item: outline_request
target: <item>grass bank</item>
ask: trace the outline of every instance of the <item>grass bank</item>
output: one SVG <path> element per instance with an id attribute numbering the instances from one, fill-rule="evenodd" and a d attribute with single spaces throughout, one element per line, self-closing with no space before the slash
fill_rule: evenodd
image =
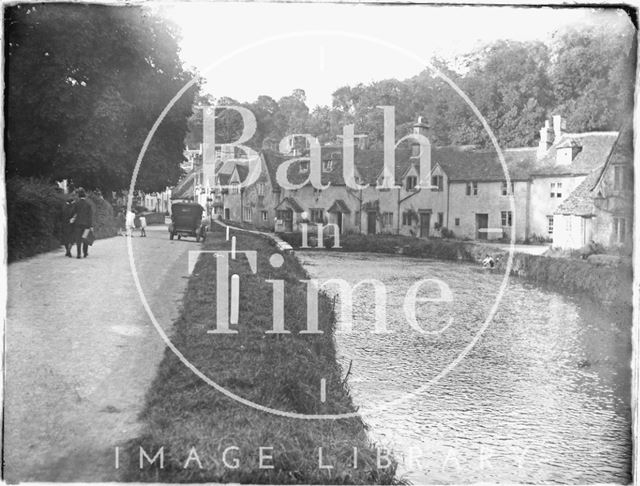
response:
<path id="1" fill-rule="evenodd" d="M 333 420 L 303 420 L 278 416 L 238 403 L 212 388 L 191 372 L 171 351 L 167 351 L 148 395 L 143 415 L 144 433 L 141 438 L 128 444 L 126 457 L 133 458 L 125 467 L 127 481 L 202 482 L 352 484 L 386 484 L 395 482 L 395 462 L 385 469 L 378 468 L 375 449 L 367 437 L 365 425 L 360 418 Z M 284 263 L 281 268 L 272 268 L 268 258 L 278 250 L 270 240 L 253 235 L 241 233 L 237 235 L 238 250 L 257 250 L 257 274 L 252 273 L 245 258 L 241 256 L 230 264 L 230 273 L 240 275 L 240 302 L 238 335 L 212 335 L 205 332 L 213 328 L 216 305 L 214 286 L 216 271 L 214 257 L 209 255 L 199 260 L 189 281 L 181 314 L 176 323 L 172 342 L 197 368 L 226 389 L 256 403 L 281 410 L 306 414 L 345 413 L 356 411 L 336 360 L 333 333 L 335 320 L 330 300 L 322 295 L 319 301 L 319 327 L 325 334 L 298 334 L 306 325 L 306 312 L 300 304 L 306 301 L 306 286 L 299 281 L 307 277 L 294 255 L 283 255 Z M 292 332 L 288 335 L 264 334 L 272 325 L 272 286 L 267 279 L 285 280 L 285 327 Z M 209 250 L 229 250 L 222 228 L 215 224 L 203 248 Z M 138 461 L 140 446 L 153 457 L 162 446 L 165 466 L 161 468 L 156 464 L 140 469 Z M 273 469 L 260 468 L 258 447 L 271 447 L 268 463 Z M 238 468 L 226 467 L 223 461 L 224 450 L 230 447 L 238 447 L 227 454 L 227 462 L 238 460 Z M 331 464 L 333 469 L 320 469 L 319 464 L 319 447 L 323 447 L 323 464 Z M 326 380 L 326 404 L 320 401 L 320 382 Z M 186 464 L 193 447 L 201 464 L 193 459 Z M 354 448 L 358 448 L 357 469 L 353 467 Z"/>
<path id="2" fill-rule="evenodd" d="M 628 310 L 632 304 L 632 270 L 630 265 L 600 265 L 573 258 L 559 258 L 516 253 L 514 257 L 511 274 L 561 293 L 582 295 L 611 308 L 622 307 Z M 508 252 L 503 248 L 466 241 L 447 239 L 421 239 L 399 235 L 370 235 L 353 234 L 342 236 L 340 241 L 341 251 L 366 252 L 393 254 L 400 254 L 414 257 L 479 263 L 488 253 L 499 258 L 496 271 L 504 271 L 506 267 Z M 301 247 L 301 234 L 286 233 L 278 235 L 297 249 Z M 331 248 L 334 240 L 330 237 L 324 237 L 324 248 Z"/>
<path id="3" fill-rule="evenodd" d="M 400 254 L 415 257 L 474 262 L 482 260 L 488 252 L 502 252 L 502 250 L 460 240 L 448 239 L 423 239 L 401 235 L 390 235 L 380 234 L 376 235 L 348 234 L 340 236 L 340 251 L 357 252 L 366 252 L 392 254 Z M 302 237 L 300 233 L 277 233 L 281 238 L 291 244 L 294 249 L 302 247 Z M 332 236 L 324 236 L 323 241 L 325 249 L 331 249 L 334 243 Z M 311 250 L 317 247 L 316 238 L 310 235 L 308 242 Z"/>

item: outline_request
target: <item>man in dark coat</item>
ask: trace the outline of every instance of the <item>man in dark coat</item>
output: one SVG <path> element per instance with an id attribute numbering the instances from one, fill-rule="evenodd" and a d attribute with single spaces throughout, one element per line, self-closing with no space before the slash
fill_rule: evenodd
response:
<path id="1" fill-rule="evenodd" d="M 66 253 L 65 256 L 72 258 L 71 249 L 75 241 L 75 237 L 74 226 L 71 222 L 75 209 L 74 206 L 74 198 L 69 195 L 62 210 L 62 238 Z"/>
<path id="2" fill-rule="evenodd" d="M 81 188 L 77 190 L 78 200 L 74 206 L 74 214 L 75 218 L 74 222 L 75 234 L 75 238 L 77 249 L 77 259 L 81 258 L 81 247 L 84 258 L 88 256 L 88 242 L 82 237 L 85 230 L 93 228 L 93 207 L 86 197 L 86 192 Z"/>

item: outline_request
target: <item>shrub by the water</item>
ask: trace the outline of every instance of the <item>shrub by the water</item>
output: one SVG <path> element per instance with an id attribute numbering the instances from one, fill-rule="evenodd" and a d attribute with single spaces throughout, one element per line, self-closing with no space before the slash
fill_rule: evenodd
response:
<path id="1" fill-rule="evenodd" d="M 61 245 L 62 237 L 62 212 L 66 196 L 50 183 L 42 180 L 32 179 L 12 178 L 6 182 L 8 250 L 8 262 L 13 261 L 56 249 Z M 97 238 L 104 238 L 114 236 L 117 231 L 117 226 L 111 205 L 100 196 L 90 193 L 89 197 L 95 209 L 94 230 Z"/>

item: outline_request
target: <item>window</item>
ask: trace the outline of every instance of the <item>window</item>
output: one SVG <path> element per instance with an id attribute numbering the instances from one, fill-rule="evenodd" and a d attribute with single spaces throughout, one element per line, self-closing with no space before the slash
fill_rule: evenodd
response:
<path id="1" fill-rule="evenodd" d="M 230 194 L 236 194 L 234 195 L 240 194 L 239 182 L 232 182 L 230 190 Z"/>
<path id="2" fill-rule="evenodd" d="M 403 212 L 402 215 L 402 225 L 406 226 L 412 224 L 412 220 L 411 213 L 409 212 Z"/>
<path id="3" fill-rule="evenodd" d="M 625 167 L 617 165 L 619 166 L 614 166 L 614 185 L 613 190 L 618 191 L 625 189 Z"/>
<path id="4" fill-rule="evenodd" d="M 561 181 L 556 183 L 551 183 L 550 186 L 551 187 L 550 192 L 550 197 L 553 198 L 561 198 L 562 196 L 562 185 Z"/>
<path id="5" fill-rule="evenodd" d="M 382 222 L 383 226 L 389 227 L 393 226 L 393 213 L 391 212 L 384 212 L 382 215 Z"/>
<path id="6" fill-rule="evenodd" d="M 565 229 L 567 232 L 571 232 L 572 230 L 572 216 L 568 215 L 570 216 L 565 217 Z"/>
<path id="7" fill-rule="evenodd" d="M 510 211 L 502 211 L 501 214 L 501 218 L 502 226 L 505 227 L 511 227 L 512 225 L 512 212 Z"/>
<path id="8" fill-rule="evenodd" d="M 625 218 L 620 218 L 616 217 L 614 220 L 614 233 L 615 241 L 619 243 L 623 243 L 625 239 L 626 233 L 626 222 Z"/>
<path id="9" fill-rule="evenodd" d="M 406 190 L 412 190 L 416 188 L 417 184 L 417 177 L 415 176 L 408 176 L 406 179 Z"/>
<path id="10" fill-rule="evenodd" d="M 333 167 L 333 160 L 327 160 L 323 161 L 323 170 L 324 172 L 328 172 L 332 171 Z"/>
<path id="11" fill-rule="evenodd" d="M 261 219 L 264 223 L 265 222 L 268 220 L 268 212 L 263 210 L 262 212 L 261 210 Z"/>
<path id="12" fill-rule="evenodd" d="M 252 209 L 249 207 L 244 207 L 243 210 L 243 220 L 246 221 L 251 221 L 252 219 Z"/>
<path id="13" fill-rule="evenodd" d="M 260 196 L 264 196 L 265 190 L 265 183 L 263 182 L 259 182 L 257 185 L 257 194 Z"/>
<path id="14" fill-rule="evenodd" d="M 443 176 L 441 175 L 436 175 L 432 176 L 431 181 L 432 191 L 442 191 L 443 189 Z"/>
<path id="15" fill-rule="evenodd" d="M 466 195 L 474 195 L 474 196 L 478 194 L 478 183 L 476 182 L 468 182 L 466 185 Z"/>
<path id="16" fill-rule="evenodd" d="M 417 157 L 420 156 L 420 145 L 418 144 L 413 144 L 411 147 L 411 152 L 412 152 L 411 156 L 413 157 Z"/>
<path id="17" fill-rule="evenodd" d="M 455 218 L 454 222 L 455 226 L 460 226 L 460 218 Z"/>
<path id="18" fill-rule="evenodd" d="M 444 214 L 441 212 L 439 212 L 437 217 L 438 223 L 439 226 L 442 227 L 444 222 Z"/>
<path id="19" fill-rule="evenodd" d="M 301 161 L 300 164 L 299 172 L 301 173 L 305 173 L 309 172 L 309 161 Z"/>
<path id="20" fill-rule="evenodd" d="M 509 193 L 507 183 L 506 181 L 502 181 L 502 187 L 501 192 L 503 196 L 512 195 L 514 194 L 514 184 L 515 183 L 511 182 L 510 187 L 510 191 Z"/>
<path id="21" fill-rule="evenodd" d="M 312 208 L 310 211 L 310 221 L 316 223 L 323 223 L 324 221 L 323 215 L 324 211 L 323 209 L 319 208 Z"/>
<path id="22" fill-rule="evenodd" d="M 551 215 L 552 216 L 547 216 L 548 232 L 549 235 L 553 235 L 554 219 L 555 218 Z"/>

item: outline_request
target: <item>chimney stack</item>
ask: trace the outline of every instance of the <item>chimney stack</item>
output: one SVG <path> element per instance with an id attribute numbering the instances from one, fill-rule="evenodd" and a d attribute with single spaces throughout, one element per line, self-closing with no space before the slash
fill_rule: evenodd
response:
<path id="1" fill-rule="evenodd" d="M 552 144 L 551 135 L 552 135 L 549 121 L 545 119 L 545 124 L 540 130 L 540 139 L 538 148 L 537 153 L 537 159 L 539 160 L 543 158 Z"/>
<path id="2" fill-rule="evenodd" d="M 561 115 L 554 115 L 553 118 L 554 141 L 554 143 L 558 141 L 562 137 L 563 133 L 566 128 L 566 122 Z"/>
<path id="3" fill-rule="evenodd" d="M 426 118 L 427 117 L 419 116 L 416 123 L 413 126 L 413 134 L 426 136 L 431 142 L 431 131 L 430 126 Z"/>

